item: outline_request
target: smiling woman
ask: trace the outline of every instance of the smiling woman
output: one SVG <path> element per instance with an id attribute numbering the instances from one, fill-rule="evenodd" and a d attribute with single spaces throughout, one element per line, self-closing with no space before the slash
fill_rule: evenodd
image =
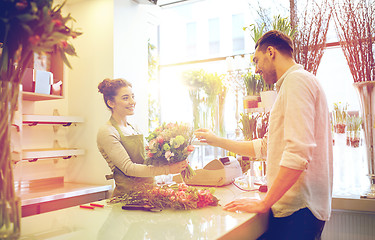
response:
<path id="1" fill-rule="evenodd" d="M 179 173 L 186 168 L 187 162 L 185 161 L 180 162 L 166 166 L 150 166 L 144 165 L 145 161 L 145 156 L 144 137 L 137 129 L 128 123 L 127 117 L 133 115 L 136 103 L 134 99 L 134 94 L 132 88 L 132 84 L 124 79 L 104 79 L 98 86 L 99 92 L 103 94 L 104 101 L 106 105 L 112 113 L 110 120 L 103 126 L 99 130 L 97 136 L 97 144 L 99 150 L 111 169 L 113 174 L 105 176 L 108 180 L 114 178 L 116 186 L 112 196 L 120 196 L 129 192 L 136 186 L 142 184 L 153 183 L 153 177 L 159 175 L 171 174 Z"/>

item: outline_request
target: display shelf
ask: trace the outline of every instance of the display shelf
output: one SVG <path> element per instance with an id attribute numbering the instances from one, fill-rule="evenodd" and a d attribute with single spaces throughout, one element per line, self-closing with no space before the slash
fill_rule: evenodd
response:
<path id="1" fill-rule="evenodd" d="M 27 124 L 31 126 L 39 124 L 60 124 L 65 126 L 69 126 L 73 123 L 80 123 L 84 122 L 82 117 L 72 116 L 60 116 L 40 115 L 23 115 L 23 124 Z"/>
<path id="2" fill-rule="evenodd" d="M 54 95 L 42 94 L 31 92 L 22 92 L 22 99 L 28 101 L 36 101 L 51 100 L 62 99 L 65 97 L 58 95 Z"/>
<path id="3" fill-rule="evenodd" d="M 49 149 L 24 149 L 22 152 L 22 159 L 25 160 L 31 161 L 35 161 L 39 159 L 52 158 L 69 158 L 73 156 L 84 155 L 84 150 L 82 149 L 70 148 L 72 149 L 66 148 L 51 148 Z"/>

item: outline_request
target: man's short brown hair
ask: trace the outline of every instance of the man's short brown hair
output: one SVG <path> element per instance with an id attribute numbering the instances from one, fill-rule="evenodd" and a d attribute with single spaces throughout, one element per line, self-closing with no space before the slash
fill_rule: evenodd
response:
<path id="1" fill-rule="evenodd" d="M 267 32 L 256 42 L 255 49 L 259 48 L 260 51 L 265 52 L 268 47 L 271 46 L 275 47 L 277 50 L 291 57 L 293 57 L 293 50 L 294 52 L 293 42 L 291 38 L 285 34 L 280 31 L 276 30 L 272 30 Z"/>

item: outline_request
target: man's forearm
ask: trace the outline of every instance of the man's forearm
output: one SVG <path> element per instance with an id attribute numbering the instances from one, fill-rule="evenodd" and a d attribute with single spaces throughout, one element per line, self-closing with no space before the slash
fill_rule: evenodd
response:
<path id="1" fill-rule="evenodd" d="M 255 153 L 253 143 L 250 141 L 237 141 L 223 138 L 219 138 L 215 145 L 216 146 L 243 156 L 255 157 Z"/>

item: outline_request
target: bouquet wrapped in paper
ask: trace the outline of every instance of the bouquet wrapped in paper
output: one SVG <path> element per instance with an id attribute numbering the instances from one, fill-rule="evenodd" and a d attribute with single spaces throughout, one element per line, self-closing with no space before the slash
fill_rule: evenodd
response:
<path id="1" fill-rule="evenodd" d="M 194 147 L 191 143 L 193 138 L 193 130 L 190 126 L 186 124 L 170 123 L 163 123 L 162 126 L 157 128 L 146 138 L 148 142 L 148 146 L 146 146 L 147 156 L 146 160 L 146 164 L 156 166 L 167 165 L 179 162 L 186 160 L 190 153 L 194 151 Z M 186 169 L 181 173 L 182 177 L 188 179 L 192 177 L 195 173 L 193 169 L 188 165 Z"/>

